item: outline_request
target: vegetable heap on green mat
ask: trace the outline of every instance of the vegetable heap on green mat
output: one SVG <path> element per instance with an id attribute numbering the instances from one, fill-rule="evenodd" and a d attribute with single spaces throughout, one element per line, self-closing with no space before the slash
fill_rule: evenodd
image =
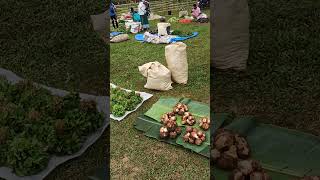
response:
<path id="1" fill-rule="evenodd" d="M 213 145 L 211 151 L 211 155 L 213 163 L 218 167 L 225 170 L 233 170 L 229 177 L 230 180 L 271 180 L 271 178 L 263 169 L 259 162 L 250 159 L 250 150 L 249 145 L 245 138 L 234 132 L 224 129 L 219 129 L 215 134 L 213 141 Z"/>
<path id="2" fill-rule="evenodd" d="M 50 92 L 42 88 L 34 86 L 31 82 L 20 82 L 14 85 L 10 84 L 7 80 L 0 78 L 0 167 L 9 167 L 13 169 L 16 174 L 20 176 L 33 175 L 44 169 L 47 165 L 50 156 L 55 155 L 69 155 L 79 151 L 87 136 L 95 131 L 102 126 L 104 118 L 102 114 L 97 111 L 95 102 L 91 101 L 81 101 L 78 93 L 72 93 L 64 97 L 53 96 Z"/>
<path id="3" fill-rule="evenodd" d="M 190 143 L 191 144 L 195 144 L 199 146 L 205 141 L 205 133 L 204 133 L 200 130 L 196 128 L 192 128 L 191 126 L 192 126 L 196 123 L 196 119 L 195 118 L 189 111 L 189 109 L 187 105 L 182 103 L 178 103 L 173 107 L 173 111 L 171 112 L 166 113 L 161 116 L 161 121 L 163 125 L 160 129 L 160 138 L 165 138 L 169 137 L 173 139 L 177 137 L 181 132 L 181 127 L 178 127 L 176 120 L 177 120 L 177 116 L 182 116 L 181 121 L 182 125 L 188 125 L 187 129 L 186 127 L 186 132 L 183 137 L 184 142 Z M 199 122 L 199 126 L 203 129 L 208 131 L 210 124 L 210 120 L 207 118 L 201 118 Z M 203 126 L 205 122 L 206 126 Z"/>
<path id="4" fill-rule="evenodd" d="M 139 93 L 137 93 L 133 91 L 129 92 L 122 89 L 118 87 L 114 87 L 116 88 L 110 86 L 111 106 L 111 111 L 114 116 L 119 117 L 125 115 L 126 111 L 131 111 L 135 109 L 142 101 L 143 100 Z"/>

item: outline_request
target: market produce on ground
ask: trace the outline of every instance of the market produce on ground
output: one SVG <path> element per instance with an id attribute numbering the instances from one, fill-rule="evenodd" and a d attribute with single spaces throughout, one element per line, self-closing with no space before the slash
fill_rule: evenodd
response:
<path id="1" fill-rule="evenodd" d="M 268 124 L 260 123 L 252 117 L 247 117 L 235 118 L 231 116 L 227 121 L 215 123 L 211 153 L 213 163 L 215 167 L 215 175 L 217 179 L 238 178 L 256 179 L 261 180 L 270 178 L 275 179 L 287 180 L 302 179 L 300 178 L 308 179 L 313 177 L 303 177 L 320 174 L 319 161 L 319 137 L 313 135 L 275 126 Z M 263 170 L 260 168 L 253 170 L 250 175 L 240 170 L 243 165 L 246 165 L 246 170 L 251 161 L 262 165 Z"/>
<path id="2" fill-rule="evenodd" d="M 102 126 L 104 119 L 103 115 L 97 111 L 96 104 L 94 101 L 81 101 L 78 93 L 71 93 L 64 97 L 54 96 L 48 91 L 40 87 L 33 85 L 33 83 L 28 81 L 22 81 L 14 85 L 9 83 L 6 79 L 0 77 L 0 167 L 9 167 L 13 169 L 15 174 L 19 176 L 25 176 L 35 174 L 46 168 L 50 157 L 54 155 L 60 156 L 72 154 L 80 150 L 87 136 L 94 132 Z"/>
<path id="3" fill-rule="evenodd" d="M 213 145 L 211 150 L 211 154 L 212 160 L 217 167 L 223 169 L 228 170 L 232 170 L 232 172 L 229 176 L 229 180 L 246 180 L 244 179 L 253 180 L 271 180 L 271 178 L 263 169 L 261 165 L 257 161 L 253 160 L 247 160 L 250 156 L 250 150 L 249 145 L 245 138 L 234 132 L 224 129 L 220 129 L 216 131 L 213 140 Z"/>
<path id="4" fill-rule="evenodd" d="M 209 106 L 205 104 L 198 102 L 185 98 L 169 98 L 161 97 L 159 101 L 152 106 L 144 115 L 151 118 L 141 117 L 141 119 L 138 119 L 136 123 L 136 128 L 139 130 L 145 131 L 145 135 L 173 144 L 177 144 L 198 153 L 204 152 L 210 145 L 210 129 L 205 130 L 200 127 L 201 122 L 205 119 L 207 124 L 210 114 Z M 184 123 L 184 117 L 191 118 L 187 120 L 193 120 L 190 124 Z M 194 115 L 190 116 L 192 112 Z"/>
<path id="5" fill-rule="evenodd" d="M 193 34 L 193 32 L 192 31 L 182 30 L 175 30 L 170 34 L 172 35 L 176 35 L 182 37 L 186 37 L 194 35 Z"/>
<path id="6" fill-rule="evenodd" d="M 126 111 L 131 111 L 135 109 L 142 101 L 143 99 L 140 95 L 140 94 L 133 91 L 129 92 L 122 89 L 118 87 L 111 87 L 110 85 L 111 108 L 111 112 L 114 116 L 119 117 L 125 115 Z"/>

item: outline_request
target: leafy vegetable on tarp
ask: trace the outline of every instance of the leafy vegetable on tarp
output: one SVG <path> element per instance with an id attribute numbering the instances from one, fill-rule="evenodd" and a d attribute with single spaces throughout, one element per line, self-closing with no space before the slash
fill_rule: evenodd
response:
<path id="1" fill-rule="evenodd" d="M 111 109 L 112 114 L 118 117 L 119 117 L 123 116 L 126 112 L 127 111 L 131 111 L 135 109 L 142 101 L 143 100 L 139 93 L 137 93 L 133 91 L 129 92 L 122 89 L 118 87 L 111 87 L 110 85 L 111 103 Z"/>
<path id="2" fill-rule="evenodd" d="M 186 37 L 194 35 L 193 34 L 193 32 L 192 31 L 188 31 L 184 30 L 186 31 L 179 30 L 175 30 L 170 34 L 172 35 L 176 35 L 182 37 Z"/>
<path id="3" fill-rule="evenodd" d="M 96 103 L 92 101 L 80 101 L 79 93 L 71 93 L 63 97 L 51 95 L 50 91 L 35 85 L 31 82 L 27 81 L 21 81 L 16 84 L 10 84 L 5 78 L 0 78 L 0 167 L 11 167 L 17 175 L 21 176 L 32 175 L 37 173 L 44 169 L 48 164 L 49 157 L 53 155 L 68 155 L 73 153 L 79 151 L 86 137 L 87 136 L 102 126 L 104 118 L 102 114 L 97 111 Z"/>
<path id="4" fill-rule="evenodd" d="M 111 108 L 110 118 L 114 119 L 115 120 L 120 121 L 122 120 L 131 113 L 138 109 L 146 100 L 150 99 L 153 95 L 148 93 L 144 92 L 135 91 L 122 88 L 119 87 L 114 84 L 110 83 L 110 90 L 112 90 L 112 88 L 116 88 L 119 94 L 115 95 L 116 94 L 112 95 L 111 102 L 111 106 L 113 103 L 113 106 Z M 125 99 L 126 97 L 122 95 L 124 92 L 121 91 L 125 91 L 128 96 L 135 94 L 135 97 L 131 97 L 135 100 L 129 100 Z M 122 102 L 117 98 L 121 95 L 120 99 L 124 100 L 126 102 Z M 140 103 L 136 105 L 135 101 L 136 100 L 140 101 Z M 117 113 L 118 116 L 115 115 L 111 112 L 113 112 Z M 129 106 L 129 108 L 127 108 L 124 106 Z M 122 114 L 122 116 L 120 116 L 118 115 Z M 133 110 L 128 110 L 128 109 L 132 109 Z M 140 97 L 137 96 L 139 95 Z M 133 107 L 134 105 L 134 109 Z"/>

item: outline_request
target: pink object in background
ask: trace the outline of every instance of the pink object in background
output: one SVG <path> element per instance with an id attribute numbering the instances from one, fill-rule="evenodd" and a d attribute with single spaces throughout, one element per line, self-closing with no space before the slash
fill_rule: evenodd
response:
<path id="1" fill-rule="evenodd" d="M 199 7 L 198 6 L 195 10 L 193 7 L 192 12 L 192 16 L 196 18 L 201 14 L 201 11 Z"/>

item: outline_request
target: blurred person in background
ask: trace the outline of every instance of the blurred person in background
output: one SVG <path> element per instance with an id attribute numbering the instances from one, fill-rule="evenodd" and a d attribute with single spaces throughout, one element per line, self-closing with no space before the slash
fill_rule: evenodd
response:
<path id="1" fill-rule="evenodd" d="M 110 16 L 110 17 L 112 21 L 113 28 L 116 28 L 114 29 L 118 28 L 118 25 L 116 12 L 116 8 L 113 2 L 112 3 L 111 1 L 109 10 Z"/>

